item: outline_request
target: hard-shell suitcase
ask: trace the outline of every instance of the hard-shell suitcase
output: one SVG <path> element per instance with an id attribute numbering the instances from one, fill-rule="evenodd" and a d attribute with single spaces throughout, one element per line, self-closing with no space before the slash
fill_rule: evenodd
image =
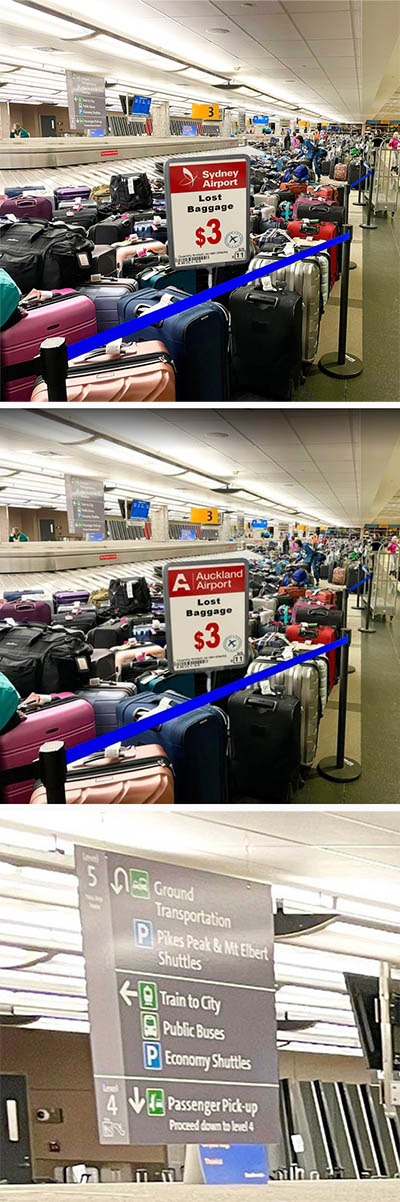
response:
<path id="1" fill-rule="evenodd" d="M 320 714 L 320 680 L 318 670 L 314 663 L 302 663 L 289 667 L 260 683 L 255 687 L 264 695 L 273 695 L 277 694 L 297 697 L 301 706 L 300 748 L 301 767 L 310 767 L 316 755 Z M 272 658 L 268 658 L 268 651 L 264 657 L 257 658 L 249 667 L 248 676 L 276 664 L 280 657 L 279 652 Z"/>
<path id="2" fill-rule="evenodd" d="M 234 801 L 256 800 L 266 803 L 289 802 L 296 791 L 300 780 L 300 741 L 301 707 L 297 696 L 265 696 L 250 689 L 230 696 L 228 705 L 231 737 L 231 784 Z"/>
<path id="3" fill-rule="evenodd" d="M 156 737 L 164 748 L 173 766 L 175 777 L 175 801 L 184 804 L 220 804 L 226 802 L 227 726 L 225 715 L 214 705 L 205 705 L 192 712 L 180 715 L 161 725 L 157 723 L 158 714 L 166 709 L 183 704 L 186 698 L 180 694 L 169 690 L 161 698 L 150 692 L 141 694 L 137 699 L 120 704 L 118 711 L 119 725 L 126 725 L 150 714 L 154 710 L 155 725 L 153 731 L 144 731 L 133 739 L 136 744 L 146 744 Z M 129 737 L 128 746 L 134 741 Z"/>
<path id="4" fill-rule="evenodd" d="M 64 626 L 67 629 L 77 629 L 87 633 L 96 625 L 97 615 L 95 607 L 88 605 L 82 606 L 77 605 L 73 607 L 63 606 L 59 606 L 54 620 L 55 624 Z"/>
<path id="5" fill-rule="evenodd" d="M 289 399 L 301 378 L 302 348 L 302 300 L 299 293 L 267 291 L 250 284 L 232 292 L 230 300 L 234 379 L 239 389 L 270 399 Z"/>
<path id="6" fill-rule="evenodd" d="M 299 198 L 294 207 L 293 217 L 295 220 L 307 218 L 321 222 L 331 222 L 338 226 L 337 233 L 339 234 L 345 221 L 345 211 L 344 207 L 339 205 L 332 200 L 319 198 L 315 199 L 308 196 L 303 198 Z"/>
<path id="7" fill-rule="evenodd" d="M 305 259 L 281 268 L 267 276 L 260 278 L 260 285 L 266 291 L 276 288 L 277 284 L 284 282 L 291 293 L 299 293 L 303 299 L 302 322 L 302 358 L 304 363 L 312 363 L 316 355 L 318 347 L 322 303 L 321 284 L 321 274 L 319 264 L 315 259 L 309 260 Z M 251 269 L 263 266 L 270 262 L 269 258 L 259 254 L 252 262 Z"/>
<path id="8" fill-rule="evenodd" d="M 162 643 L 164 644 L 166 640 L 166 628 L 165 623 L 155 620 L 135 626 L 132 633 L 139 646 L 149 642 L 155 645 Z"/>
<path id="9" fill-rule="evenodd" d="M 122 646 L 132 636 L 134 628 L 134 619 L 128 616 L 122 617 L 111 618 L 92 629 L 88 636 L 88 640 L 94 648 L 102 648 Z"/>
<path id="10" fill-rule="evenodd" d="M 292 196 L 294 200 L 299 196 L 307 191 L 308 180 L 299 181 L 296 179 L 292 179 L 286 183 L 282 182 L 279 189 L 279 201 L 289 199 L 288 193 Z"/>
<path id="11" fill-rule="evenodd" d="M 139 694 L 150 691 L 155 694 L 162 694 L 171 690 L 178 692 L 183 696 L 187 698 L 192 698 L 196 696 L 196 679 L 194 673 L 174 673 L 164 668 L 159 668 L 144 672 L 137 680 L 137 686 Z"/>
<path id="12" fill-rule="evenodd" d="M 12 214 L 18 218 L 23 219 L 30 217 L 41 220 L 52 220 L 53 210 L 50 200 L 39 193 L 34 196 L 21 195 L 12 199 L 10 198 L 0 199 L 0 217 Z"/>
<path id="13" fill-rule="evenodd" d="M 98 279 L 92 279 L 91 283 L 80 290 L 80 294 L 89 297 L 95 305 L 97 326 L 98 332 L 105 331 L 118 324 L 118 302 L 136 291 L 138 287 L 136 280 L 124 280 L 104 278 L 99 277 Z"/>
<path id="14" fill-rule="evenodd" d="M 120 683 L 104 682 L 99 678 L 93 678 L 86 689 L 78 691 L 77 697 L 89 702 L 93 708 L 97 736 L 111 732 L 118 728 L 117 709 L 119 703 L 129 697 L 133 697 L 136 692 L 136 685 L 132 683 Z"/>
<path id="15" fill-rule="evenodd" d="M 329 677 L 329 660 L 327 655 L 320 655 L 316 656 L 313 662 L 318 671 L 319 677 L 320 701 L 320 715 L 322 716 L 325 710 L 329 697 L 330 684 Z M 300 654 L 315 645 L 305 642 L 303 643 L 291 643 L 292 655 Z"/>
<path id="16" fill-rule="evenodd" d="M 325 308 L 329 298 L 331 287 L 331 261 L 329 251 L 319 251 L 317 242 L 315 242 L 315 255 L 312 260 L 318 263 L 320 270 L 321 294 L 323 309 Z M 301 251 L 307 247 L 313 245 L 313 239 L 293 239 L 293 254 L 297 250 Z"/>
<path id="17" fill-rule="evenodd" d="M 346 164 L 337 163 L 334 169 L 334 179 L 340 181 L 347 181 L 347 173 L 348 169 Z"/>
<path id="18" fill-rule="evenodd" d="M 53 593 L 53 601 L 55 612 L 61 606 L 87 605 L 89 599 L 89 589 L 71 590 L 59 590 Z"/>
<path id="19" fill-rule="evenodd" d="M 332 626 L 336 631 L 340 631 L 343 620 L 343 616 L 342 611 L 337 609 L 336 606 L 331 604 L 327 606 L 314 600 L 307 599 L 297 601 L 293 609 L 292 619 L 294 623 L 302 622 L 315 623 L 319 625 Z"/>
<path id="20" fill-rule="evenodd" d="M 111 245 L 121 241 L 132 234 L 134 223 L 134 215 L 126 213 L 112 215 L 92 225 L 88 232 L 95 245 Z"/>
<path id="21" fill-rule="evenodd" d="M 347 181 L 350 187 L 354 187 L 355 184 L 360 180 L 364 173 L 363 167 L 361 162 L 352 160 L 349 164 L 347 168 Z"/>
<path id="22" fill-rule="evenodd" d="M 69 225 L 77 225 L 88 231 L 88 236 L 93 240 L 92 230 L 96 228 L 96 224 L 98 219 L 98 212 L 97 205 L 92 201 L 76 201 L 72 203 L 64 201 L 58 204 L 57 217 L 65 222 Z"/>
<path id="23" fill-rule="evenodd" d="M 174 804 L 174 782 L 173 773 L 167 756 L 161 746 L 154 743 L 145 747 L 121 748 L 113 754 L 105 754 L 101 758 L 97 754 L 69 767 L 65 789 L 67 804 Z M 46 804 L 46 791 L 43 785 L 38 785 L 34 790 L 31 797 L 31 804 Z"/>
<path id="24" fill-rule="evenodd" d="M 338 597 L 336 591 L 331 589 L 316 589 L 318 590 L 307 589 L 305 595 L 307 600 L 309 599 L 317 603 L 328 606 L 332 606 L 333 605 L 338 607 Z"/>
<path id="25" fill-rule="evenodd" d="M 37 301 L 29 305 L 28 311 L 24 310 L 20 321 L 0 333 L 1 376 L 3 385 L 2 400 L 8 403 L 17 402 L 25 404 L 30 401 L 38 366 L 32 361 L 39 353 L 41 344 L 46 338 L 60 335 L 65 338 L 67 345 L 91 336 L 97 332 L 96 311 L 92 300 L 71 289 L 64 289 L 54 293 L 51 299 L 43 302 Z M 20 374 L 19 378 L 12 379 L 13 374 L 21 373 L 26 370 L 26 375 Z"/>
<path id="26" fill-rule="evenodd" d="M 44 704 L 31 704 L 20 707 L 21 722 L 7 733 L 0 735 L 0 787 L 1 785 L 1 773 L 34 762 L 42 743 L 62 739 L 67 749 L 94 737 L 96 733 L 93 707 L 85 700 L 80 700 L 71 693 L 59 693 Z M 34 781 L 33 775 L 31 779 L 14 784 L 4 785 L 1 800 L 8 803 L 29 803 Z"/>
<path id="27" fill-rule="evenodd" d="M 69 203 L 75 200 L 82 199 L 89 200 L 91 190 L 89 186 L 83 185 L 77 185 L 73 186 L 61 186 L 56 189 L 54 194 L 57 208 L 60 203 L 64 201 Z"/>
<path id="28" fill-rule="evenodd" d="M 316 187 L 316 185 L 307 187 L 307 197 L 311 197 L 313 199 L 317 199 L 333 201 L 338 204 L 342 204 L 342 199 L 339 199 L 340 193 L 343 199 L 343 190 L 330 185 L 323 186 L 319 185 Z M 303 200 L 307 200 L 305 196 Z M 300 204 L 302 201 L 300 197 Z"/>
<path id="29" fill-rule="evenodd" d="M 11 618 L 18 623 L 33 622 L 47 625 L 51 622 L 52 616 L 52 612 L 51 605 L 44 599 L 31 599 L 27 597 L 13 602 L 4 601 L 0 601 L 0 622 L 7 618 Z"/>
<path id="30" fill-rule="evenodd" d="M 165 265 L 159 265 L 154 267 L 149 266 L 142 271 L 138 277 L 138 285 L 141 290 L 150 288 L 162 291 L 171 286 L 191 294 L 195 294 L 197 289 L 197 284 L 196 269 L 180 269 L 174 270 Z"/>
<path id="31" fill-rule="evenodd" d="M 289 584 L 287 585 L 281 585 L 278 590 L 278 595 L 281 599 L 281 597 L 286 596 L 295 603 L 297 601 L 302 597 L 304 597 L 306 592 L 305 586 L 294 584 Z"/>
<path id="32" fill-rule="evenodd" d="M 332 582 L 338 585 L 342 585 L 342 586 L 346 584 L 346 573 L 347 569 L 344 567 L 334 567 L 332 577 Z"/>
<path id="33" fill-rule="evenodd" d="M 292 239 L 310 239 L 325 242 L 337 237 L 338 233 L 336 225 L 329 222 L 325 222 L 321 223 L 306 219 L 290 222 L 288 226 L 288 231 Z M 338 245 L 329 247 L 329 253 L 331 265 L 331 284 L 333 285 L 339 277 L 339 266 Z"/>
<path id="34" fill-rule="evenodd" d="M 319 626 L 317 624 L 305 623 L 290 624 L 286 628 L 286 636 L 290 642 L 307 642 L 313 645 L 318 644 L 327 644 L 327 653 L 329 664 L 330 688 L 333 688 L 337 682 L 338 676 L 338 656 L 337 649 L 329 650 L 329 643 L 335 641 L 338 636 L 338 632 L 333 627 Z"/>
<path id="35" fill-rule="evenodd" d="M 116 255 L 116 246 L 111 246 L 99 244 L 93 246 L 92 255 L 92 276 L 99 276 L 107 278 L 113 276 L 117 276 Z"/>
<path id="36" fill-rule="evenodd" d="M 147 340 L 156 337 L 161 337 L 175 365 L 177 376 L 177 402 L 219 403 L 228 400 L 228 351 L 229 321 L 225 309 L 215 302 L 207 301 L 178 314 L 167 317 L 158 324 L 156 312 L 152 324 L 140 331 L 140 336 Z M 127 321 L 151 311 L 155 306 L 164 308 L 190 295 L 170 287 L 165 292 L 161 293 L 155 289 L 147 289 L 119 304 L 120 321 Z"/>
<path id="37" fill-rule="evenodd" d="M 175 402 L 175 372 L 171 357 L 163 343 L 158 341 L 134 343 L 120 342 L 100 351 L 95 351 L 70 360 L 66 384 L 67 402 L 79 402 L 88 404 L 132 402 Z M 39 405 L 48 403 L 47 385 L 39 376 L 30 399 L 33 404 Z"/>

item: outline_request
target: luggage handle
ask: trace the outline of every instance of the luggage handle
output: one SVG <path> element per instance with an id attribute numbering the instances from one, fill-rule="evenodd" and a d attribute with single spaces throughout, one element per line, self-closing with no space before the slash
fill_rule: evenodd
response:
<path id="1" fill-rule="evenodd" d="M 250 705 L 254 707 L 268 708 L 274 712 L 277 707 L 277 702 L 267 694 L 259 694 L 253 693 L 247 695 L 245 698 L 245 705 Z"/>
<path id="2" fill-rule="evenodd" d="M 279 303 L 279 297 L 274 295 L 272 289 L 269 291 L 265 291 L 261 288 L 256 297 L 250 294 L 246 298 L 248 302 L 260 304 L 264 304 L 275 309 Z"/>

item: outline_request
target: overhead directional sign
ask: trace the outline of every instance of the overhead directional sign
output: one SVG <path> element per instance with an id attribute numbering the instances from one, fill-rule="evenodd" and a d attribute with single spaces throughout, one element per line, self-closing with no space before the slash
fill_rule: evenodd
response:
<path id="1" fill-rule="evenodd" d="M 171 670 L 177 671 L 210 670 L 236 666 L 244 668 L 247 663 L 248 631 L 248 562 L 238 557 L 228 560 L 220 558 L 192 561 L 182 559 L 164 566 L 163 575 L 168 663 Z"/>
<path id="2" fill-rule="evenodd" d="M 64 477 L 69 531 L 75 534 L 104 537 L 105 531 L 104 486 L 102 481 L 89 477 L 75 476 L 67 474 Z"/>
<path id="3" fill-rule="evenodd" d="M 191 507 L 191 521 L 197 523 L 213 525 L 218 525 L 218 512 L 217 508 Z"/>
<path id="4" fill-rule="evenodd" d="M 90 1018 L 92 1056 L 100 1143 L 108 1145 L 195 1143 L 211 1138 L 228 1144 L 277 1142 L 279 1133 L 275 1001 L 273 969 L 273 927 L 270 888 L 262 884 L 86 847 L 77 847 L 76 856 Z"/>
<path id="5" fill-rule="evenodd" d="M 96 131 L 100 130 L 105 132 L 107 127 L 105 92 L 105 82 L 104 77 L 78 71 L 65 70 L 70 124 L 72 129 Z"/>

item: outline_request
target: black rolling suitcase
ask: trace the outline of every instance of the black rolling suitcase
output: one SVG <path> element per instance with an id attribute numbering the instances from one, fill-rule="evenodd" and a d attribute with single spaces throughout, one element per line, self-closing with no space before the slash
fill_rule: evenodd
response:
<path id="1" fill-rule="evenodd" d="M 289 695 L 279 696 L 266 695 L 247 689 L 231 696 L 228 707 L 230 723 L 231 747 L 231 791 L 233 800 L 256 800 L 270 804 L 290 801 L 299 784 L 300 778 L 300 735 L 301 707 L 298 698 Z"/>
<path id="2" fill-rule="evenodd" d="M 88 235 L 93 241 L 93 231 L 96 227 L 98 219 L 98 208 L 96 202 L 87 201 L 83 201 L 78 203 L 62 202 L 58 205 L 57 216 L 59 219 L 65 221 L 67 225 L 76 225 L 83 228 L 90 233 Z"/>
<path id="3" fill-rule="evenodd" d="M 95 628 L 91 630 L 88 636 L 88 640 L 94 648 L 104 648 L 121 646 L 134 636 L 134 628 L 139 619 L 127 616 L 120 618 L 111 618 Z M 152 618 L 152 614 L 140 615 L 140 622 L 151 622 Z"/>
<path id="4" fill-rule="evenodd" d="M 89 231 L 89 236 L 93 241 L 95 245 L 109 245 L 121 241 L 130 236 L 133 231 L 135 217 L 133 213 L 132 214 L 116 215 L 111 215 L 91 227 Z"/>
<path id="5" fill-rule="evenodd" d="M 88 634 L 95 627 L 98 619 L 96 607 L 88 605 L 74 608 L 69 606 L 62 606 L 58 608 L 52 625 L 57 627 L 61 625 L 67 629 L 78 629 Z"/>
<path id="6" fill-rule="evenodd" d="M 299 384 L 302 374 L 302 298 L 298 293 L 286 291 L 286 286 L 267 291 L 250 284 L 231 292 L 230 302 L 233 355 L 233 383 L 236 390 L 252 393 L 269 400 L 277 399 L 290 400 L 294 388 Z"/>

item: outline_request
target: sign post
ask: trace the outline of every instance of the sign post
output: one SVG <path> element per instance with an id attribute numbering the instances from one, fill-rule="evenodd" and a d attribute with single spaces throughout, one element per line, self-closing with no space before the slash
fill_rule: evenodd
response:
<path id="1" fill-rule="evenodd" d="M 182 560 L 164 565 L 163 574 L 168 665 L 173 672 L 198 671 L 209 672 L 218 669 L 232 667 L 247 667 L 248 629 L 248 565 L 246 561 L 232 556 L 232 560 L 219 558 L 203 561 Z"/>
<path id="2" fill-rule="evenodd" d="M 259 883 L 82 846 L 77 848 L 76 856 L 91 1030 L 91 1044 L 100 1142 L 106 1145 L 199 1143 L 208 1138 L 240 1144 L 277 1142 L 279 1138 L 279 1108 L 273 956 L 273 922 L 270 887 Z"/>
<path id="3" fill-rule="evenodd" d="M 220 265 L 239 263 L 250 259 L 250 168 L 248 155 L 240 154 L 225 157 L 223 152 L 217 155 L 175 158 L 167 160 L 164 170 L 167 215 L 169 255 L 172 267 L 202 266 L 212 268 Z"/>

